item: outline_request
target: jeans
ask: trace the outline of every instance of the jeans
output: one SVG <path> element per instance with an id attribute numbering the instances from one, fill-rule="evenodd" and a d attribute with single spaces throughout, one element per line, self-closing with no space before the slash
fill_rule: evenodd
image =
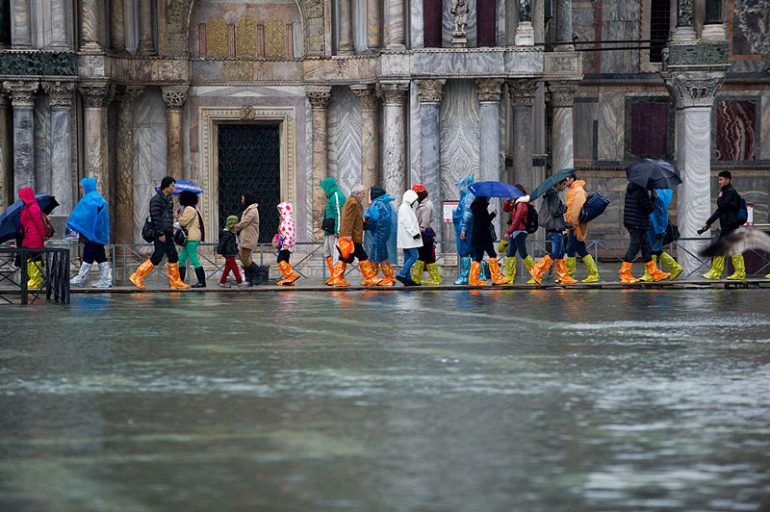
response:
<path id="1" fill-rule="evenodd" d="M 154 251 L 150 258 L 151 263 L 156 267 L 162 260 L 164 255 L 168 258 L 168 262 L 173 264 L 178 262 L 178 256 L 175 245 L 170 232 L 166 232 L 165 235 L 165 242 L 161 242 L 157 236 L 154 240 Z"/>
<path id="2" fill-rule="evenodd" d="M 569 233 L 566 245 L 566 255 L 569 257 L 575 257 L 576 254 L 582 258 L 589 254 L 587 250 L 586 245 L 584 241 L 579 241 L 575 235 L 574 230 L 570 230 Z"/>
<path id="3" fill-rule="evenodd" d="M 485 253 L 491 258 L 496 258 L 497 256 L 494 246 L 494 242 L 489 242 L 489 244 L 485 246 L 474 246 L 474 261 L 478 262 L 480 263 L 483 259 Z"/>
<path id="4" fill-rule="evenodd" d="M 646 237 L 647 230 L 643 229 L 629 229 L 630 239 L 629 247 L 623 259 L 624 262 L 632 262 L 636 255 L 641 250 L 643 262 L 647 263 L 651 261 L 651 249 L 647 235 Z"/>
<path id="5" fill-rule="evenodd" d="M 560 231 L 547 231 L 547 237 L 551 244 L 551 250 L 549 254 L 551 259 L 555 260 L 559 259 L 563 259 L 565 254 L 564 245 L 564 237 Z"/>
<path id="6" fill-rule="evenodd" d="M 187 259 L 189 258 L 193 268 L 199 268 L 203 266 L 199 263 L 198 254 L 198 246 L 200 245 L 200 241 L 188 241 L 181 249 L 178 256 L 178 259 L 180 267 L 186 267 Z"/>
<path id="7" fill-rule="evenodd" d="M 404 263 L 398 275 L 402 277 L 411 279 L 411 271 L 412 267 L 418 258 L 419 252 L 417 248 L 411 248 L 407 249 L 403 249 L 404 259 Z"/>
<path id="8" fill-rule="evenodd" d="M 506 257 L 514 257 L 517 253 L 522 259 L 526 259 L 528 255 L 526 244 L 528 234 L 524 231 L 513 232 L 510 238 L 506 253 Z"/>

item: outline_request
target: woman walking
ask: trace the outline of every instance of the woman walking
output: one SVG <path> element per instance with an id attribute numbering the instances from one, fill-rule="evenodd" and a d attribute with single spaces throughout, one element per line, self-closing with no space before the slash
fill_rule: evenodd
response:
<path id="1" fill-rule="evenodd" d="M 37 249 L 42 249 L 45 245 L 45 238 L 46 230 L 42 211 L 37 203 L 33 189 L 28 186 L 19 190 L 18 194 L 20 198 L 24 203 L 20 218 L 20 227 L 23 232 L 22 248 Z M 26 264 L 28 277 L 27 289 L 38 289 L 43 285 L 44 281 L 42 270 L 43 261 L 40 254 L 33 254 L 27 258 Z"/>
<path id="2" fill-rule="evenodd" d="M 485 252 L 489 257 L 489 266 L 493 284 L 500 285 L 509 283 L 510 279 L 502 274 L 494 247 L 494 240 L 492 234 L 492 221 L 496 216 L 496 212 L 488 212 L 489 198 L 481 196 L 475 199 L 471 206 L 471 211 L 473 215 L 473 231 L 471 242 L 474 252 L 474 260 L 471 265 L 468 286 L 485 286 L 487 281 L 479 279 L 481 265 Z"/>
<path id="3" fill-rule="evenodd" d="M 437 286 L 441 284 L 441 278 L 438 266 L 436 262 L 435 240 L 436 234 L 432 226 L 432 220 L 434 209 L 433 203 L 428 196 L 428 192 L 424 185 L 417 183 L 411 189 L 416 192 L 418 196 L 418 203 L 416 213 L 423 241 L 423 246 L 418 250 L 419 254 L 418 260 L 415 264 L 412 273 L 412 279 L 417 284 L 422 284 L 432 286 Z M 425 281 L 422 280 L 422 276 L 425 269 L 429 271 L 430 279 Z"/>
<path id="4" fill-rule="evenodd" d="M 417 260 L 418 256 L 418 248 L 422 247 L 423 243 L 421 236 L 420 229 L 415 210 L 416 205 L 418 198 L 417 193 L 412 190 L 408 190 L 404 193 L 401 205 L 400 204 L 398 212 L 398 246 L 402 249 L 404 257 L 404 263 L 399 273 L 397 274 L 396 279 L 406 286 L 414 286 L 417 284 L 411 279 L 412 267 Z"/>
<path id="5" fill-rule="evenodd" d="M 205 240 L 205 231 L 203 226 L 202 217 L 197 209 L 198 197 L 196 193 L 188 191 L 183 191 L 180 195 L 180 205 L 184 207 L 182 213 L 179 219 L 179 224 L 187 233 L 187 241 L 181 248 L 178 255 L 181 281 L 184 281 L 186 274 L 186 265 L 188 258 L 193 266 L 196 276 L 198 282 L 190 287 L 195 288 L 206 288 L 206 279 L 205 272 L 198 258 L 198 248 L 201 242 Z"/>
<path id="6" fill-rule="evenodd" d="M 93 284 L 93 288 L 110 288 L 112 284 L 112 275 L 110 266 L 106 256 L 105 247 L 109 242 L 110 225 L 108 204 L 97 190 L 97 183 L 95 178 L 83 178 L 80 183 L 80 189 L 82 197 L 75 207 L 67 223 L 67 227 L 80 234 L 81 238 L 85 244 L 82 257 L 82 263 L 78 274 L 70 280 L 70 286 L 83 287 L 92 265 L 97 263 L 101 278 Z"/>
<path id="7" fill-rule="evenodd" d="M 241 203 L 245 208 L 240 221 L 234 227 L 239 232 L 240 248 L 240 256 L 245 276 L 245 280 L 240 286 L 250 287 L 261 284 L 262 278 L 257 266 L 252 260 L 252 254 L 259 246 L 260 221 L 256 196 L 250 192 L 245 192 L 241 198 Z"/>
<path id="8" fill-rule="evenodd" d="M 521 202 L 516 202 L 515 199 L 507 199 L 503 205 L 503 211 L 510 212 L 511 216 L 511 221 L 503 237 L 504 240 L 508 242 L 506 253 L 505 266 L 505 274 L 510 280 L 510 284 L 514 284 L 517 268 L 516 254 L 521 257 L 527 269 L 531 269 L 535 264 L 534 259 L 528 254 L 526 244 L 528 234 L 527 227 L 529 208 L 535 206 L 531 203 Z M 524 195 L 528 195 L 523 185 L 517 184 L 516 186 Z"/>

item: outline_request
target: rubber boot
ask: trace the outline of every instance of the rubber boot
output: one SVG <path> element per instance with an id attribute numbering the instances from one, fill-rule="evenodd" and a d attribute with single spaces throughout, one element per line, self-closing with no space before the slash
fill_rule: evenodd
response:
<path id="1" fill-rule="evenodd" d="M 655 260 L 651 260 L 650 262 L 645 263 L 646 271 L 652 278 L 656 282 L 666 279 L 670 276 L 670 273 L 664 272 L 658 268 Z"/>
<path id="2" fill-rule="evenodd" d="M 395 285 L 394 270 L 393 266 L 388 262 L 381 263 L 382 272 L 384 277 L 378 284 L 378 286 L 391 287 Z"/>
<path id="3" fill-rule="evenodd" d="M 458 277 L 453 284 L 456 285 L 467 285 L 468 283 L 469 275 L 472 259 L 471 257 L 467 256 L 460 259 L 460 271 Z"/>
<path id="4" fill-rule="evenodd" d="M 435 262 L 425 265 L 431 278 L 427 281 L 423 281 L 423 285 L 434 286 L 440 286 L 442 281 L 439 268 L 438 263 Z"/>
<path id="5" fill-rule="evenodd" d="M 734 273 L 727 277 L 728 280 L 746 280 L 746 274 L 744 258 L 742 254 L 737 254 L 730 257 L 734 268 Z"/>
<path id="6" fill-rule="evenodd" d="M 492 279 L 492 285 L 504 285 L 510 283 L 510 278 L 506 276 L 502 275 L 501 269 L 497 258 L 490 258 L 489 261 L 490 272 Z"/>
<path id="7" fill-rule="evenodd" d="M 509 284 L 514 284 L 515 278 L 517 271 L 517 261 L 515 256 L 511 257 L 506 257 L 505 264 L 505 273 L 509 280 Z"/>
<path id="8" fill-rule="evenodd" d="M 331 286 L 336 287 L 349 287 L 350 285 L 344 278 L 346 267 L 346 263 L 339 259 L 333 270 L 331 281 Z"/>
<path id="9" fill-rule="evenodd" d="M 531 278 L 526 284 L 541 284 L 542 274 L 548 270 L 553 264 L 553 260 L 549 255 L 545 255 L 541 260 L 534 265 L 529 270 Z"/>
<path id="10" fill-rule="evenodd" d="M 582 258 L 583 263 L 588 271 L 588 274 L 586 278 L 581 281 L 584 283 L 588 283 L 597 282 L 599 279 L 598 267 L 592 255 L 588 254 Z"/>
<path id="11" fill-rule="evenodd" d="M 528 271 L 532 269 L 536 264 L 535 259 L 528 255 L 523 261 L 524 264 Z"/>
<path id="12" fill-rule="evenodd" d="M 250 266 L 251 274 L 252 278 L 251 281 L 253 286 L 257 286 L 261 284 L 267 280 L 263 272 L 260 268 L 256 263 L 252 262 Z"/>
<path id="13" fill-rule="evenodd" d="M 365 261 L 359 261 L 359 268 L 361 272 L 365 279 L 361 282 L 361 286 L 377 286 L 380 281 L 376 274 L 376 271 L 371 261 L 367 260 Z"/>
<path id="14" fill-rule="evenodd" d="M 324 283 L 326 285 L 331 285 L 332 277 L 334 269 L 333 258 L 332 256 L 327 256 L 325 259 L 326 264 L 329 272 L 329 276 Z"/>
<path id="15" fill-rule="evenodd" d="M 724 256 L 717 256 L 712 259 L 712 265 L 710 270 L 706 273 L 702 275 L 703 278 L 711 280 L 716 280 L 720 279 L 723 271 L 724 270 L 725 258 Z"/>
<path id="16" fill-rule="evenodd" d="M 242 288 L 253 287 L 253 277 L 251 267 L 247 267 L 243 267 L 243 273 L 244 281 L 237 286 Z"/>
<path id="17" fill-rule="evenodd" d="M 129 277 L 129 281 L 133 284 L 140 289 L 145 289 L 144 280 L 147 275 L 153 271 L 155 267 L 149 259 L 141 264 L 133 274 Z"/>
<path id="18" fill-rule="evenodd" d="M 567 264 L 565 259 L 556 259 L 555 262 L 556 273 L 558 282 L 563 285 L 567 285 L 576 284 L 578 280 L 576 280 L 569 275 Z"/>
<path id="19" fill-rule="evenodd" d="M 180 265 L 179 270 L 180 279 L 183 283 L 185 281 L 186 277 L 186 272 L 187 268 L 186 266 L 182 267 Z"/>
<path id="20" fill-rule="evenodd" d="M 77 275 L 73 277 L 70 281 L 70 285 L 76 287 L 84 287 L 87 277 L 91 267 L 91 264 L 83 262 L 81 266 Z"/>
<path id="21" fill-rule="evenodd" d="M 646 282 L 650 282 L 654 281 L 653 277 L 650 273 L 649 269 L 646 264 L 645 267 L 645 272 L 639 279 L 639 281 Z M 657 257 L 656 255 L 652 255 L 652 261 L 656 263 L 657 265 Z"/>
<path id="22" fill-rule="evenodd" d="M 171 288 L 180 289 L 187 289 L 191 287 L 180 280 L 179 267 L 178 263 L 168 263 L 167 268 L 167 275 L 169 279 L 169 284 Z"/>
<path id="23" fill-rule="evenodd" d="M 638 282 L 639 280 L 632 275 L 632 270 L 633 264 L 630 262 L 623 262 L 619 271 L 619 278 L 620 282 L 629 284 Z"/>
<path id="24" fill-rule="evenodd" d="M 671 276 L 668 278 L 673 281 L 680 275 L 683 270 L 683 268 L 671 255 L 666 252 L 662 252 L 659 257 L 661 264 L 665 265 L 669 269 Z"/>
<path id="25" fill-rule="evenodd" d="M 108 263 L 106 260 L 105 262 L 99 263 L 98 266 L 100 273 L 100 278 L 97 282 L 92 285 L 93 288 L 112 288 L 112 273 L 109 261 Z"/>
<path id="26" fill-rule="evenodd" d="M 42 273 L 42 261 L 28 261 L 27 264 L 28 279 L 27 286 L 28 290 L 31 289 L 37 289 L 41 288 L 44 283 L 44 279 Z"/>
<path id="27" fill-rule="evenodd" d="M 206 276 L 205 271 L 203 267 L 196 267 L 194 268 L 197 280 L 197 283 L 191 286 L 191 288 L 206 288 Z"/>
<path id="28" fill-rule="evenodd" d="M 469 272 L 468 283 L 469 286 L 487 286 L 487 280 L 480 280 L 479 277 L 481 269 L 481 262 L 472 261 Z"/>
<path id="29" fill-rule="evenodd" d="M 421 260 L 417 260 L 412 267 L 411 276 L 412 281 L 416 284 L 419 285 L 423 284 L 422 279 L 423 272 L 425 268 L 425 262 Z"/>
<path id="30" fill-rule="evenodd" d="M 480 270 L 479 276 L 479 280 L 483 281 L 487 281 L 490 275 L 489 266 L 487 262 L 483 261 L 479 264 L 481 265 Z"/>
<path id="31" fill-rule="evenodd" d="M 284 279 L 278 281 L 276 284 L 279 286 L 291 286 L 300 276 L 294 271 L 290 263 L 286 261 L 282 261 L 278 263 L 278 267 Z"/>
<path id="32" fill-rule="evenodd" d="M 576 262 L 577 258 L 575 257 L 566 257 L 565 260 L 567 270 L 568 274 L 570 277 L 574 277 L 574 273 L 576 269 Z"/>

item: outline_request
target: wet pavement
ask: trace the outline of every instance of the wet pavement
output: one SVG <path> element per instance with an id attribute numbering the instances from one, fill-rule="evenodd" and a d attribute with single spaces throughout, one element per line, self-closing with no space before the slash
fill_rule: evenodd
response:
<path id="1" fill-rule="evenodd" d="M 350 292 L 257 294 L 165 294 L 77 295 L 70 306 L 0 306 L 0 511 L 370 511 L 509 511 L 770 510 L 770 297 L 765 289 L 706 290 L 450 291 L 411 293 Z"/>

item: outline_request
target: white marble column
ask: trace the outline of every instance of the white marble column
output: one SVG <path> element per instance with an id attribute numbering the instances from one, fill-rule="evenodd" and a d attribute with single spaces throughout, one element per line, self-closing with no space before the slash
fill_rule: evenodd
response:
<path id="1" fill-rule="evenodd" d="M 353 48 L 352 21 L 352 15 L 351 0 L 338 0 L 338 18 L 339 22 L 338 29 L 338 55 L 348 55 L 354 53 Z"/>
<path id="2" fill-rule="evenodd" d="M 551 141 L 552 161 L 552 172 L 563 168 L 574 167 L 574 136 L 573 113 L 574 96 L 577 90 L 577 84 L 569 82 L 549 82 L 548 88 L 552 110 L 552 137 Z"/>
<path id="3" fill-rule="evenodd" d="M 134 233 L 134 142 L 133 133 L 135 100 L 143 91 L 142 86 L 127 86 L 122 89 L 116 97 L 118 104 L 118 117 L 116 159 L 115 199 L 114 204 L 114 225 L 112 231 L 112 237 L 115 244 L 132 244 Z"/>
<path id="4" fill-rule="evenodd" d="M 507 85 L 513 113 L 513 167 L 514 183 L 521 183 L 529 192 L 536 184 L 532 164 L 534 149 L 533 110 L 534 98 L 537 87 L 537 80 L 510 80 Z"/>
<path id="5" fill-rule="evenodd" d="M 110 88 L 108 81 L 98 80 L 80 82 L 79 90 L 83 99 L 84 116 L 83 114 L 84 132 L 85 162 L 84 169 L 86 177 L 92 177 L 96 179 L 99 191 L 109 202 L 110 184 L 108 149 L 107 108 L 109 102 Z"/>
<path id="6" fill-rule="evenodd" d="M 382 45 L 381 9 L 379 0 L 367 0 L 367 18 L 368 22 L 367 31 L 367 45 L 369 50 L 379 50 Z"/>
<path id="7" fill-rule="evenodd" d="M 2 84 L 11 97 L 13 110 L 13 153 L 14 181 L 13 185 L 14 195 L 21 187 L 35 187 L 34 144 L 34 108 L 35 96 L 40 84 L 37 81 L 7 81 Z"/>
<path id="8" fill-rule="evenodd" d="M 405 101 L 409 83 L 381 83 L 379 85 L 380 94 L 384 97 L 383 122 L 384 135 L 383 140 L 383 175 L 384 187 L 389 195 L 395 198 L 401 197 L 406 187 L 406 158 L 405 137 L 406 123 L 405 110 Z"/>
<path id="9" fill-rule="evenodd" d="M 387 11 L 387 31 L 388 37 L 387 48 L 391 50 L 405 50 L 405 30 L 404 25 L 405 13 L 404 0 L 385 0 L 385 7 Z"/>
<path id="10" fill-rule="evenodd" d="M 60 82 L 43 82 L 42 85 L 49 98 L 49 105 L 51 112 L 51 158 L 52 192 L 56 197 L 61 206 L 55 210 L 55 216 L 69 216 L 76 202 L 74 194 L 72 148 L 72 128 L 71 124 L 75 87 L 75 82 Z"/>
<path id="11" fill-rule="evenodd" d="M 443 197 L 441 189 L 440 128 L 440 109 L 443 96 L 443 90 L 446 80 L 422 80 L 417 82 L 420 105 L 420 130 L 421 138 L 420 142 L 421 158 L 421 179 L 428 192 L 434 207 L 432 225 L 436 234 L 436 241 L 440 244 L 442 237 L 442 209 Z"/>
<path id="12" fill-rule="evenodd" d="M 698 235 L 696 230 L 700 229 L 711 214 L 711 179 L 710 174 L 711 152 L 711 117 L 714 99 L 725 78 L 724 72 L 685 71 L 661 73 L 676 109 L 676 162 L 683 183 L 677 187 L 677 223 L 682 239 L 699 238 L 703 240 L 679 240 L 677 259 L 684 267 L 685 276 L 697 271 L 701 263 L 695 254 L 706 244 L 710 234 Z"/>
<path id="13" fill-rule="evenodd" d="M 56 49 L 69 49 L 69 45 L 67 29 L 67 2 L 64 0 L 51 0 L 51 34 L 49 47 Z"/>
<path id="14" fill-rule="evenodd" d="M 124 0 L 111 0 L 110 11 L 110 38 L 111 48 L 119 52 L 126 50 L 125 37 L 124 3 Z"/>
<path id="15" fill-rule="evenodd" d="M 500 102 L 503 79 L 477 79 L 476 83 L 477 87 L 477 96 L 480 103 L 480 120 L 479 133 L 480 137 L 479 156 L 480 181 L 499 181 L 501 176 L 500 139 Z"/>
<path id="16" fill-rule="evenodd" d="M 308 86 L 305 91 L 310 103 L 312 112 L 312 195 L 312 225 L 313 239 L 317 242 L 323 240 L 323 231 L 321 226 L 325 209 L 326 197 L 324 192 L 319 185 L 322 180 L 328 176 L 327 120 L 328 114 L 328 105 L 331 88 L 327 86 Z"/>
<path id="17" fill-rule="evenodd" d="M 99 14 L 97 4 L 97 0 L 80 0 L 81 30 L 81 44 L 80 48 L 82 52 L 97 53 L 102 52 L 102 47 L 99 41 L 99 35 L 100 31 L 99 24 Z"/>
<path id="18" fill-rule="evenodd" d="M 572 36 L 572 0 L 555 0 L 556 14 L 556 40 L 562 44 L 557 46 L 556 51 L 564 51 L 573 50 L 574 46 Z"/>
<path id="19" fill-rule="evenodd" d="M 32 36 L 31 25 L 32 21 L 29 0 L 11 0 L 11 44 L 13 48 L 32 48 Z"/>
<path id="20" fill-rule="evenodd" d="M 167 157 L 168 175 L 178 179 L 184 179 L 184 157 L 183 134 L 183 107 L 187 97 L 188 85 L 178 85 L 172 86 L 162 87 L 163 98 L 166 105 L 167 121 Z"/>
<path id="21" fill-rule="evenodd" d="M 138 0 L 139 4 L 139 52 L 146 55 L 154 54 L 155 52 L 152 35 L 152 0 Z"/>
<path id="22" fill-rule="evenodd" d="M 375 91 L 369 86 L 355 86 L 350 88 L 358 98 L 362 117 L 361 134 L 361 179 L 363 184 L 367 189 L 380 183 L 379 162 L 379 136 L 378 123 L 379 101 Z"/>

